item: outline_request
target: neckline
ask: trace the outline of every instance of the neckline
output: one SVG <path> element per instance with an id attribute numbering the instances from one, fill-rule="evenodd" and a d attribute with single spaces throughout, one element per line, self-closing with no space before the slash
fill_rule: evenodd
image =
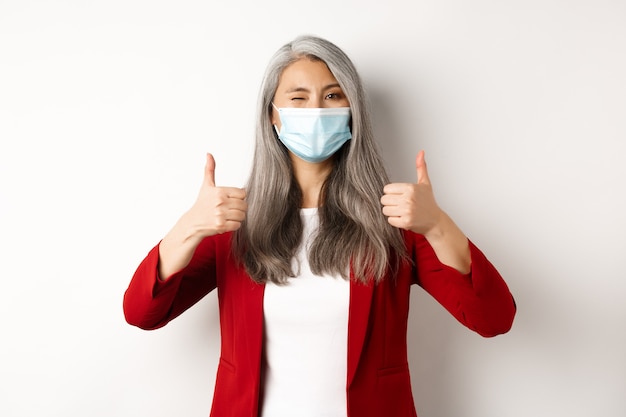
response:
<path id="1" fill-rule="evenodd" d="M 313 215 L 317 214 L 318 208 L 319 207 L 311 207 L 307 208 L 300 208 L 300 213 L 304 215 Z"/>

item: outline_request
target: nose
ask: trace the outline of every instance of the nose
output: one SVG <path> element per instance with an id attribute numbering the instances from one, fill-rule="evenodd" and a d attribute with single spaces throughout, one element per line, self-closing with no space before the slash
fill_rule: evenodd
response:
<path id="1" fill-rule="evenodd" d="M 315 97 L 311 97 L 307 104 L 307 107 L 314 108 L 320 108 L 325 107 L 325 100 L 324 100 L 322 95 L 320 94 L 316 94 Z"/>

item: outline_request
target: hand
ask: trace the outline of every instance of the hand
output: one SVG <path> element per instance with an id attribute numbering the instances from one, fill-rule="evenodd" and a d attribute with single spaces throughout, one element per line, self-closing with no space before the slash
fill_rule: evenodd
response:
<path id="1" fill-rule="evenodd" d="M 159 256 L 158 273 L 159 279 L 166 280 L 174 273 L 180 270 L 188 265 L 198 245 L 205 237 L 239 229 L 247 211 L 246 196 L 245 190 L 232 187 L 216 187 L 215 182 L 215 162 L 212 154 L 207 154 L 204 178 L 199 194 L 195 203 L 178 221 L 174 227 L 169 231 L 159 244 Z"/>
<path id="2" fill-rule="evenodd" d="M 443 212 L 436 203 L 430 182 L 424 157 L 424 150 L 418 153 L 416 160 L 417 183 L 394 183 L 384 186 L 384 194 L 380 200 L 383 207 L 383 214 L 388 217 L 388 221 L 392 226 L 408 230 L 425 235 L 435 228 L 443 216 Z"/>
<path id="3" fill-rule="evenodd" d="M 216 187 L 215 182 L 215 161 L 212 155 L 208 152 L 204 174 L 204 179 L 197 200 L 189 211 L 185 214 L 186 222 L 197 237 L 204 237 L 236 230 L 240 228 L 241 222 L 245 219 L 247 204 L 245 200 L 246 194 L 244 189 L 231 187 Z"/>

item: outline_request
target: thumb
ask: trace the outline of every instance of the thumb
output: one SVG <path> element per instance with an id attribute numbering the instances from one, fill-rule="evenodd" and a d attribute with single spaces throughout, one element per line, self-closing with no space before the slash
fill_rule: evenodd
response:
<path id="1" fill-rule="evenodd" d="M 204 176 L 204 183 L 209 186 L 215 187 L 215 161 L 213 156 L 211 153 L 207 153 L 206 158 L 206 162 Z"/>
<path id="2" fill-rule="evenodd" d="M 418 154 L 416 158 L 417 184 L 430 184 L 430 180 L 428 175 L 426 162 L 425 159 L 425 153 L 422 149 Z"/>

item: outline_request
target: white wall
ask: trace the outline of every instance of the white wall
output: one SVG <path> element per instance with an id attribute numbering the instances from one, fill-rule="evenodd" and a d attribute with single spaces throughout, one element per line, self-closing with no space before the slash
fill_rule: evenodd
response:
<path id="1" fill-rule="evenodd" d="M 216 297 L 212 294 L 164 329 L 147 333 L 125 324 L 121 297 L 138 262 L 194 200 L 201 181 L 205 151 L 216 154 L 218 184 L 242 186 L 250 167 L 255 101 L 262 72 L 273 51 L 296 35 L 309 32 L 329 38 L 347 51 L 361 72 L 373 97 L 381 145 L 394 181 L 414 180 L 414 155 L 424 147 L 438 201 L 502 271 L 520 307 L 511 333 L 485 340 L 463 328 L 419 289 L 414 290 L 410 334 L 412 378 L 419 417 L 622 416 L 626 414 L 625 190 L 626 166 L 626 3 L 616 0 L 527 0 L 317 1 L 306 4 L 279 0 L 230 2 L 188 1 L 5 1 L 0 2 L 0 256 L 1 273 L 0 416 L 208 416 L 219 348 Z"/>

